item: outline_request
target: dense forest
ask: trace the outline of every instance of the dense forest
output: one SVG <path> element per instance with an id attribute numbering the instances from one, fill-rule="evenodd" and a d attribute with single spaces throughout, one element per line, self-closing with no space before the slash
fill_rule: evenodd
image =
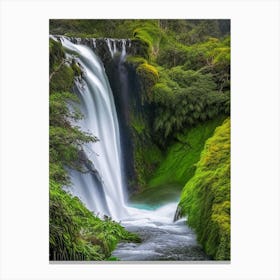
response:
<path id="1" fill-rule="evenodd" d="M 113 252 L 121 244 L 141 244 L 147 240 L 146 235 L 110 215 L 110 210 L 103 215 L 89 208 L 87 203 L 72 192 L 74 172 L 83 178 L 89 174 L 98 178 L 98 163 L 85 155 L 87 147 L 93 147 L 92 153 L 97 154 L 94 148 L 105 140 L 93 131 L 82 129 L 79 124 L 92 113 L 90 108 L 81 113 L 80 108 L 87 108 L 82 95 L 77 94 L 78 89 L 82 92 L 89 85 L 87 68 L 90 64 L 77 51 L 71 50 L 66 46 L 71 44 L 84 45 L 94 53 L 94 59 L 105 67 L 103 72 L 95 66 L 105 85 L 109 85 L 115 105 L 117 124 L 113 123 L 120 136 L 120 150 L 122 181 L 122 186 L 125 190 L 124 206 L 135 207 L 143 206 L 151 211 L 156 211 L 171 202 L 176 202 L 177 210 L 173 212 L 174 222 L 184 219 L 184 228 L 190 227 L 195 234 L 199 246 L 208 260 L 230 260 L 230 20 L 59 20 L 50 20 L 49 61 L 49 117 L 50 123 L 49 130 L 50 224 L 49 228 L 50 242 L 50 260 L 123 260 Z M 101 131 L 103 122 L 97 119 L 92 122 L 97 123 Z M 187 258 L 174 256 L 171 260 L 187 260 Z M 99 101 L 93 97 L 97 113 Z M 103 84 L 97 84 L 99 88 L 104 88 Z M 160 256 L 157 260 L 168 260 Z M 107 200 L 109 210 L 111 200 Z M 107 139 L 114 136 L 106 134 Z M 110 157 L 112 164 L 116 161 Z M 107 78 L 103 80 L 105 73 Z"/>

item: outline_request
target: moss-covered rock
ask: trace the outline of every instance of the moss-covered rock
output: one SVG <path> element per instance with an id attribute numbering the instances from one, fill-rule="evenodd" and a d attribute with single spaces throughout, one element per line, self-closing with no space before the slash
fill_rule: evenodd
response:
<path id="1" fill-rule="evenodd" d="M 180 206 L 182 213 L 188 217 L 188 224 L 196 231 L 198 240 L 202 245 L 206 253 L 217 260 L 230 260 L 230 121 L 228 117 L 223 124 L 216 129 L 214 135 L 207 141 L 203 150 L 194 175 L 186 184 L 181 195 Z"/>
<path id="2" fill-rule="evenodd" d="M 136 68 L 136 72 L 140 80 L 141 88 L 143 95 L 147 100 L 151 100 L 151 91 L 153 86 L 157 83 L 159 79 L 159 75 L 157 69 L 153 66 L 147 63 L 142 63 Z"/>

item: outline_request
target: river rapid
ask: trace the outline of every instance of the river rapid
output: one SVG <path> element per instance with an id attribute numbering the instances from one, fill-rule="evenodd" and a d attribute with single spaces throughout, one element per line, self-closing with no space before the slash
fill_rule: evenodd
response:
<path id="1" fill-rule="evenodd" d="M 186 225 L 186 219 L 181 219 L 173 223 L 174 214 L 178 203 L 170 203 L 155 210 L 148 210 L 136 208 L 130 208 L 130 218 L 125 219 L 120 223 L 128 230 L 137 233 L 142 239 L 142 243 L 120 243 L 112 254 L 114 256 L 123 261 L 198 261 L 209 260 L 208 256 L 203 251 L 201 247 L 196 240 L 196 236 L 192 230 Z"/>

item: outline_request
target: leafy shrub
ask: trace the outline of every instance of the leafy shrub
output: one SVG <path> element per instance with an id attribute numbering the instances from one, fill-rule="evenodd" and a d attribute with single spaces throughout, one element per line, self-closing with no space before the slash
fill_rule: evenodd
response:
<path id="1" fill-rule="evenodd" d="M 61 188 L 62 187 L 51 179 L 50 184 L 50 206 L 49 210 L 50 222 L 50 249 L 50 260 L 103 260 L 109 258 L 119 241 L 141 242 L 137 235 L 127 232 L 120 224 L 109 219 L 101 220 L 100 218 L 96 217 L 87 209 L 77 197 L 73 197 Z"/>
<path id="2" fill-rule="evenodd" d="M 221 90 L 229 90 L 230 70 L 230 43 L 229 36 L 221 40 L 217 38 L 209 38 L 205 41 L 190 45 L 184 45 L 177 42 L 173 42 L 169 44 L 161 50 L 157 58 L 157 63 L 158 63 L 166 68 L 170 68 L 178 66 L 183 66 L 183 70 L 189 70 L 200 71 L 205 74 L 212 74 L 213 78 L 217 85 L 217 89 Z"/>
<path id="3" fill-rule="evenodd" d="M 52 77 L 50 85 L 50 90 L 53 91 L 69 91 L 72 89 L 74 81 L 74 72 L 72 68 L 66 65 L 61 65 L 60 68 L 55 71 Z"/>
<path id="4" fill-rule="evenodd" d="M 57 182 L 64 183 L 68 182 L 67 174 L 63 167 L 66 166 L 80 170 L 82 165 L 79 159 L 80 152 L 84 143 L 93 142 L 97 141 L 97 138 L 87 133 L 83 132 L 77 127 L 71 125 L 71 121 L 77 120 L 81 118 L 81 115 L 74 105 L 78 100 L 74 94 L 67 92 L 52 92 L 50 96 L 50 123 L 49 132 L 50 178 L 54 179 Z M 71 111 L 69 105 L 69 104 L 73 104 Z"/>
<path id="5" fill-rule="evenodd" d="M 180 44 L 176 43 L 173 44 L 168 46 L 161 50 L 157 58 L 157 63 L 167 68 L 174 67 L 176 66 L 185 64 L 187 61 L 187 51 L 186 47 Z"/>
<path id="6" fill-rule="evenodd" d="M 225 93 L 219 93 L 215 91 L 216 84 L 214 83 L 210 74 L 204 74 L 190 70 L 186 71 L 178 66 L 168 70 L 160 71 L 159 83 L 155 84 L 152 90 L 152 101 L 155 105 L 154 131 L 160 135 L 159 142 L 164 143 L 169 136 L 183 129 L 187 126 L 191 126 L 203 121 L 213 118 L 221 114 L 229 114 L 230 107 L 229 106 L 230 99 L 229 92 Z"/>

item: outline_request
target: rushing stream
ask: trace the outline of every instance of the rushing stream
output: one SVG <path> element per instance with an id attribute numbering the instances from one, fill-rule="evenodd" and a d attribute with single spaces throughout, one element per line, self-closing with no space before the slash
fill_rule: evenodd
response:
<path id="1" fill-rule="evenodd" d="M 207 257 L 197 243 L 195 235 L 182 219 L 174 223 L 173 220 L 176 209 L 177 203 L 170 203 L 155 210 L 141 209 L 141 207 L 129 206 L 127 199 L 127 191 L 124 181 L 124 171 L 121 154 L 120 136 L 119 127 L 113 95 L 103 64 L 99 57 L 95 54 L 96 40 L 92 39 L 93 49 L 88 46 L 81 44 L 78 39 L 74 43 L 66 37 L 51 37 L 56 40 L 60 40 L 69 53 L 68 57 L 74 58 L 83 70 L 83 79 L 75 81 L 75 92 L 80 100 L 79 108 L 84 118 L 77 123 L 83 131 L 89 132 L 98 137 L 99 142 L 84 145 L 84 157 L 92 161 L 91 172 L 83 173 L 71 169 L 69 173 L 73 184 L 70 190 L 72 194 L 80 198 L 90 210 L 101 215 L 107 215 L 118 221 L 130 231 L 138 233 L 142 239 L 142 243 L 137 244 L 131 243 L 121 243 L 112 254 L 124 261 L 159 260 L 206 260 Z M 120 62 L 125 60 L 127 44 L 130 48 L 130 41 L 118 40 L 118 45 L 114 39 L 106 39 L 108 50 L 112 58 L 118 53 Z"/>
<path id="2" fill-rule="evenodd" d="M 131 209 L 131 217 L 130 217 L 121 222 L 129 231 L 138 233 L 142 240 L 142 243 L 121 243 L 113 253 L 113 255 L 124 261 L 160 261 L 164 260 L 173 261 L 184 261 L 207 260 L 208 258 L 197 243 L 195 234 L 193 232 L 190 228 L 186 226 L 186 220 L 183 218 L 173 223 L 174 214 L 178 203 L 170 203 L 156 210 Z"/>

